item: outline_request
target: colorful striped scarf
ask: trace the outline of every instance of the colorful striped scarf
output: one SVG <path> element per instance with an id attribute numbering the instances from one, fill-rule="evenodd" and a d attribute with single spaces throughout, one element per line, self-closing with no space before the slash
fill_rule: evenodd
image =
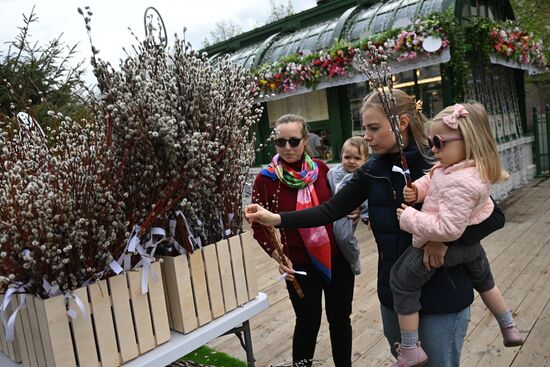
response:
<path id="1" fill-rule="evenodd" d="M 274 180 L 278 180 L 287 186 L 298 190 L 296 206 L 296 211 L 309 208 L 319 205 L 318 197 L 317 197 L 313 183 L 316 181 L 319 169 L 317 165 L 306 152 L 304 156 L 300 172 L 295 171 L 276 154 L 269 165 L 259 173 Z M 330 239 L 324 226 L 310 228 L 298 228 L 298 230 L 307 250 L 312 262 L 326 280 L 330 283 L 331 277 L 331 254 Z"/>

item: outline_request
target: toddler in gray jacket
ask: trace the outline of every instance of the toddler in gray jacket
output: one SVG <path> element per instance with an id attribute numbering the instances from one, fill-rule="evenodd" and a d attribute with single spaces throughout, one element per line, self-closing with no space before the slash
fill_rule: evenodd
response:
<path id="1" fill-rule="evenodd" d="M 357 169 L 361 167 L 366 162 L 368 155 L 368 146 L 365 140 L 361 137 L 356 136 L 346 140 L 342 148 L 341 159 L 341 163 L 331 169 L 327 175 L 328 180 L 333 195 L 351 179 Z M 361 270 L 359 258 L 360 253 L 358 241 L 354 234 L 357 221 L 348 217 L 343 217 L 333 223 L 333 231 L 340 250 L 347 261 L 349 262 L 352 272 L 356 275 L 360 274 Z M 360 218 L 363 223 L 368 223 L 368 209 L 367 200 L 360 206 Z"/>

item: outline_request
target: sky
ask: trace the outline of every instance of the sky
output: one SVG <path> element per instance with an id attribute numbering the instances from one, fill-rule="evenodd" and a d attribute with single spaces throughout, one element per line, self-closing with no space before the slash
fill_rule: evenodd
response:
<path id="1" fill-rule="evenodd" d="M 194 49 L 200 49 L 203 41 L 213 29 L 216 22 L 223 20 L 230 20 L 237 24 L 245 31 L 252 29 L 259 23 L 264 23 L 269 14 L 270 6 L 269 0 L 182 0 L 178 1 L 158 0 L 98 0 L 83 2 L 79 0 L 0 0 L 0 51 L 7 52 L 6 42 L 12 41 L 19 32 L 18 27 L 23 26 L 23 14 L 29 15 L 34 5 L 39 20 L 31 26 L 30 32 L 32 39 L 40 44 L 44 44 L 63 33 L 62 40 L 68 45 L 78 44 L 79 60 L 84 59 L 88 70 L 86 77 L 86 82 L 93 83 L 93 77 L 89 71 L 90 45 L 82 16 L 77 12 L 77 8 L 89 5 L 92 12 L 91 29 L 94 46 L 100 50 L 99 57 L 109 61 L 114 65 L 118 65 L 120 59 L 124 57 L 123 47 L 127 48 L 136 42 L 128 29 L 129 26 L 139 38 L 144 38 L 144 12 L 150 6 L 156 8 L 162 17 L 169 37 L 169 44 L 173 43 L 173 36 L 176 32 L 181 39 L 186 26 L 186 39 L 191 42 Z M 315 6 L 317 0 L 291 0 L 295 13 Z M 278 3 L 286 4 L 288 0 L 279 0 Z"/>

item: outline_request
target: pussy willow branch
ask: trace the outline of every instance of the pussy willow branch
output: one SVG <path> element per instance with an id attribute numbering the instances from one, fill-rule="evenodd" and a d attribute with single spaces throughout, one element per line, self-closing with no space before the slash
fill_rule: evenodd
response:
<path id="1" fill-rule="evenodd" d="M 393 82 L 391 69 L 387 62 L 387 57 L 381 47 L 377 47 L 371 42 L 369 42 L 365 57 L 362 52 L 357 52 L 358 68 L 367 75 L 372 90 L 376 92 L 385 114 L 389 121 L 396 140 L 396 144 L 399 150 L 402 167 L 405 172 L 405 176 L 408 188 L 412 186 L 411 176 L 408 172 L 408 163 L 404 151 L 404 142 L 400 128 L 400 118 L 396 112 L 395 103 L 395 97 L 393 93 Z"/>
<path id="2" fill-rule="evenodd" d="M 279 259 L 279 264 L 281 264 L 288 267 L 289 265 L 286 259 L 287 259 L 283 252 L 282 245 L 277 235 L 273 226 L 262 226 L 264 227 L 269 239 L 278 255 Z M 299 283 L 295 277 L 292 281 L 293 286 L 295 290 L 299 297 L 299 298 L 303 298 L 304 294 Z"/>

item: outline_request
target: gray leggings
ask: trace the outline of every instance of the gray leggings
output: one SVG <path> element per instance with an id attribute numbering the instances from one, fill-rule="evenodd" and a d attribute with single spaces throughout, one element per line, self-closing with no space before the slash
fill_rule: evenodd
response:
<path id="1" fill-rule="evenodd" d="M 411 246 L 404 252 L 393 266 L 391 271 L 390 280 L 390 284 L 393 295 L 395 313 L 406 315 L 418 312 L 421 308 L 420 299 L 421 289 L 424 284 L 429 281 L 437 269 L 432 268 L 432 271 L 427 271 L 424 266 L 423 261 L 424 250 Z M 494 281 L 486 254 L 479 242 L 477 244 L 465 246 L 457 245 L 450 245 L 447 251 L 444 260 L 446 268 L 462 264 L 472 279 L 474 287 L 480 293 L 492 289 L 495 285 Z"/>

